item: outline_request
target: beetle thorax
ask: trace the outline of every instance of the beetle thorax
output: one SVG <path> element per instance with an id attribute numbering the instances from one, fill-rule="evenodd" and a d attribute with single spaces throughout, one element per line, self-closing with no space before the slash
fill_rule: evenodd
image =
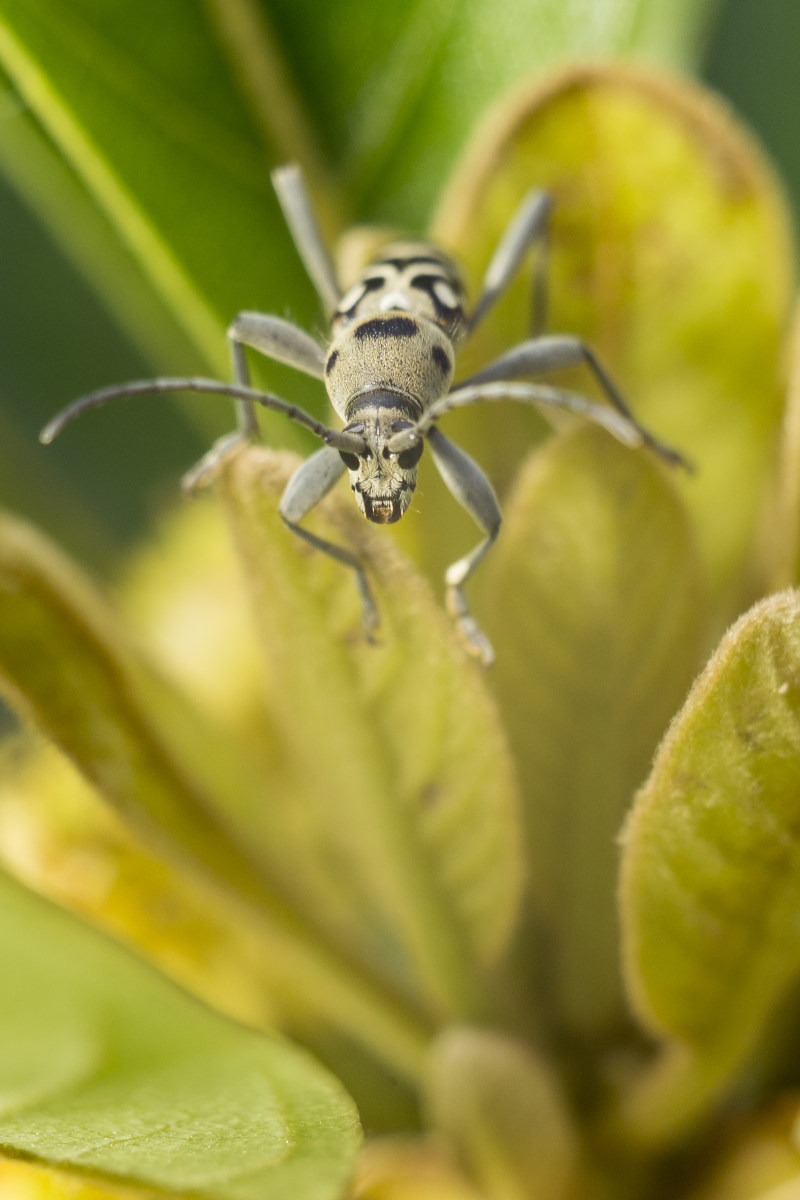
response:
<path id="1" fill-rule="evenodd" d="M 345 326 L 331 344 L 326 363 L 326 385 L 334 410 L 345 420 L 350 419 L 349 409 L 353 400 L 373 391 L 388 390 L 406 398 L 418 418 L 434 400 L 448 391 L 453 376 L 454 358 L 451 341 L 442 330 L 427 319 L 400 312 L 389 312 L 366 317 Z"/>
<path id="2" fill-rule="evenodd" d="M 344 295 L 333 318 L 333 338 L 326 363 L 326 381 L 333 408 L 347 420 L 347 407 L 352 398 L 372 389 L 388 389 L 404 396 L 421 412 L 449 389 L 453 373 L 454 357 L 453 344 L 464 327 L 463 288 L 456 266 L 440 251 L 429 244 L 404 242 L 387 246 L 380 257 L 363 271 L 357 283 Z"/>

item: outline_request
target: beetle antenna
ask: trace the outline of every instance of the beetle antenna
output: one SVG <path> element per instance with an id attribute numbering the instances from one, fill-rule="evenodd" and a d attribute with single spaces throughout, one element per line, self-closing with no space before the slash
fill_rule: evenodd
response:
<path id="1" fill-rule="evenodd" d="M 216 394 L 256 403 L 266 408 L 282 413 L 290 419 L 306 427 L 328 445 L 357 454 L 366 448 L 365 440 L 357 435 L 329 428 L 298 407 L 270 393 L 262 392 L 246 386 L 199 377 L 161 377 L 145 380 L 139 380 L 96 390 L 79 398 L 56 415 L 41 431 L 38 439 L 44 444 L 50 444 L 70 422 L 88 410 L 102 406 L 112 401 L 147 394 L 162 394 L 186 391 L 197 393 Z"/>

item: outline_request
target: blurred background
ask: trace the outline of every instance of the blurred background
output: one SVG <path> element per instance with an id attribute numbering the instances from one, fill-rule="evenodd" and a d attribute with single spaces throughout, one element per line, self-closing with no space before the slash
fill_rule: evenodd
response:
<path id="1" fill-rule="evenodd" d="M 206 449 L 215 431 L 222 432 L 231 424 L 227 406 L 211 407 L 205 425 L 188 419 L 178 405 L 160 402 L 138 409 L 123 405 L 81 428 L 81 436 L 67 436 L 49 448 L 39 447 L 35 435 L 49 416 L 75 396 L 101 384 L 152 374 L 155 369 L 125 330 L 125 320 L 110 313 L 82 273 L 20 196 L 20 190 L 0 175 L 0 232 L 3 265 L 0 298 L 0 502 L 35 520 L 93 569 L 111 573 L 119 557 L 177 491 L 179 475 Z M 719 0 L 702 30 L 697 56 L 700 77 L 723 94 L 759 137 L 781 172 L 796 216 L 800 209 L 800 88 L 796 63 L 800 44 L 800 3 L 796 0 Z M 179 337 L 165 353 L 172 370 L 199 369 Z"/>

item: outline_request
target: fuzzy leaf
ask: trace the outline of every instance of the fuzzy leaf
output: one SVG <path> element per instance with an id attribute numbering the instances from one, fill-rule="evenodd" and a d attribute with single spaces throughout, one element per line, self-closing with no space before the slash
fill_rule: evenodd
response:
<path id="1" fill-rule="evenodd" d="M 625 450 L 602 431 L 583 429 L 554 441 L 532 458 L 508 506 L 506 526 L 488 567 L 488 628 L 498 652 L 494 680 L 518 764 L 525 799 L 536 923 L 544 933 L 548 965 L 538 984 L 562 1020 L 586 1033 L 608 1028 L 624 1009 L 618 967 L 615 896 L 618 856 L 614 838 L 635 790 L 645 776 L 657 742 L 695 673 L 704 611 L 697 563 L 686 516 L 661 468 L 645 454 Z"/>
<path id="2" fill-rule="evenodd" d="M 574 1194 L 578 1153 L 577 1138 L 558 1085 L 549 1068 L 531 1050 L 509 1038 L 481 1030 L 463 1028 L 446 1031 L 433 1046 L 429 1065 L 427 1098 L 432 1127 L 448 1139 L 485 1194 L 496 1200 L 562 1200 Z"/>
<path id="3" fill-rule="evenodd" d="M 773 478 L 760 539 L 760 564 L 763 587 L 766 592 L 779 590 L 797 584 L 800 579 L 800 309 L 796 308 L 790 346 L 787 396 L 779 450 L 778 468 Z"/>
<path id="4" fill-rule="evenodd" d="M 340 1086 L 308 1057 L 286 1043 L 244 1030 L 209 1012 L 101 936 L 87 929 L 0 874 L 0 959 L 3 963 L 3 985 L 0 991 L 0 1152 L 142 1185 L 167 1193 L 187 1192 L 214 1200 L 261 1200 L 291 1195 L 299 1200 L 334 1200 L 341 1192 L 358 1143 L 358 1121 L 352 1104 Z"/>
<path id="5" fill-rule="evenodd" d="M 146 839 L 161 840 L 187 862 L 199 863 L 265 903 L 270 891 L 251 865 L 248 873 L 244 848 L 236 847 L 225 827 L 224 809 L 234 810 L 236 794 L 254 785 L 247 767 L 217 731 L 156 675 L 130 646 L 111 613 L 75 568 L 31 528 L 5 515 L 0 523 L 0 677 L 5 694 L 77 764 L 84 774 Z"/>
<path id="6" fill-rule="evenodd" d="M 782 192 L 757 147 L 713 98 L 685 83 L 617 66 L 577 68 L 527 91 L 496 113 L 474 141 L 446 191 L 433 229 L 464 256 L 477 279 L 516 206 L 529 188 L 542 187 L 554 196 L 550 329 L 586 337 L 612 373 L 642 421 L 695 462 L 697 474 L 677 481 L 693 514 L 714 597 L 724 622 L 736 611 L 780 414 L 779 354 L 794 286 L 794 248 Z M 530 282 L 522 274 L 463 362 L 467 372 L 528 334 Z M 469 435 L 484 464 L 508 470 L 509 445 L 526 446 L 537 429 L 533 419 L 511 411 L 500 421 L 493 410 L 470 418 Z M 572 373 L 571 386 L 590 387 L 589 373 Z"/>
<path id="7" fill-rule="evenodd" d="M 244 923 L 253 936 L 262 940 L 263 973 L 294 1007 L 316 1013 L 323 1010 L 331 1021 L 365 1042 L 403 1072 L 413 1074 L 419 1062 L 424 1036 L 415 1020 L 367 976 L 336 955 L 288 904 L 280 876 L 290 876 L 292 866 L 278 838 L 256 840 L 249 832 L 250 796 L 264 794 L 246 754 L 154 673 L 126 641 L 113 617 L 82 577 L 31 529 L 5 516 L 0 524 L 0 686 L 13 703 L 64 751 L 155 853 L 192 874 L 196 883 L 208 890 L 222 917 Z"/>
<path id="8" fill-rule="evenodd" d="M 769 1015 L 800 973 L 800 955 L 796 935 L 800 906 L 800 595 L 789 591 L 758 604 L 730 630 L 697 683 L 661 747 L 650 778 L 638 797 L 625 831 L 621 902 L 627 979 L 638 1016 L 656 1033 L 679 1042 L 626 1102 L 627 1119 L 642 1136 L 666 1136 L 682 1126 L 692 1112 L 708 1104 L 750 1053 Z"/>
<path id="9" fill-rule="evenodd" d="M 374 582 L 383 623 L 376 647 L 365 643 L 353 574 L 287 532 L 275 501 L 296 461 L 258 449 L 240 455 L 221 484 L 261 632 L 272 695 L 273 717 L 295 775 L 298 793 L 284 812 L 287 852 L 296 866 L 297 892 L 351 936 L 371 937 L 373 954 L 395 971 L 397 954 L 410 960 L 429 1000 L 447 1012 L 474 1011 L 476 966 L 496 958 L 508 938 L 521 893 L 521 853 L 516 796 L 506 747 L 495 711 L 479 675 L 457 645 L 443 615 L 412 569 L 344 500 L 334 496 L 316 512 L 309 528 L 356 551 Z M 387 962 L 387 936 L 396 943 Z"/>

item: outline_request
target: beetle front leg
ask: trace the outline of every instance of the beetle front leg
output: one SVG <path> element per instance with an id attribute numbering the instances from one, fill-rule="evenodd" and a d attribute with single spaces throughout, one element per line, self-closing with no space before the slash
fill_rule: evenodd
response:
<path id="1" fill-rule="evenodd" d="M 320 537 L 303 528 L 299 523 L 325 496 L 346 470 L 337 450 L 325 447 L 315 453 L 296 470 L 288 482 L 281 499 L 279 509 L 280 514 L 289 529 L 309 544 L 354 571 L 362 605 L 362 622 L 368 642 L 373 642 L 379 623 L 378 610 L 361 562 L 352 552 Z"/>
<path id="2" fill-rule="evenodd" d="M 494 661 L 494 653 L 490 642 L 473 617 L 463 587 L 481 562 L 499 533 L 502 516 L 494 491 L 484 472 L 467 454 L 434 428 L 426 437 L 436 466 L 448 489 L 487 535 L 472 551 L 449 566 L 445 572 L 446 592 L 446 605 L 469 652 L 479 658 L 486 667 Z"/>

